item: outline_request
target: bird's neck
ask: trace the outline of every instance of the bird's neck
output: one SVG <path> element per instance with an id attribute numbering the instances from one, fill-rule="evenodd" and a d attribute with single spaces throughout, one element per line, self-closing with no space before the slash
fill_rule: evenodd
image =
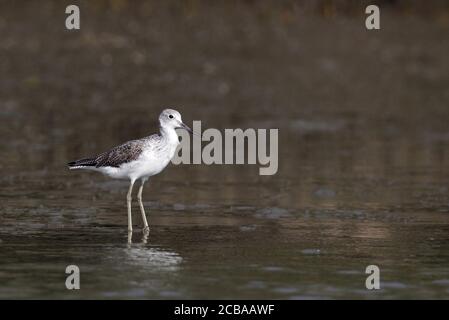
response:
<path id="1" fill-rule="evenodd" d="M 171 127 L 168 127 L 160 126 L 160 133 L 162 137 L 172 144 L 178 144 L 179 142 L 178 136 L 175 129 Z"/>

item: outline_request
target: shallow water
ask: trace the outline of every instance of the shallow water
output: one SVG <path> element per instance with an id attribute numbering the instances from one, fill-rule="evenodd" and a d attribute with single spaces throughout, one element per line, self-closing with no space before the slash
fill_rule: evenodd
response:
<path id="1" fill-rule="evenodd" d="M 386 16 L 383 31 L 372 35 L 361 29 L 357 17 L 332 20 L 301 17 L 288 23 L 257 8 L 212 7 L 190 14 L 182 10 L 165 11 L 161 14 L 112 10 L 103 17 L 101 8 L 87 6 L 83 29 L 75 34 L 53 27 L 59 22 L 57 3 L 43 7 L 1 8 L 0 31 L 6 36 L 0 45 L 0 115 L 2 122 L 0 212 L 0 298 L 270 298 L 293 299 L 360 298 L 365 299 L 408 298 L 448 298 L 449 292 L 449 130 L 448 25 L 426 20 Z M 186 123 L 202 119 L 204 128 L 279 128 L 279 172 L 273 176 L 258 176 L 258 166 L 173 165 L 149 181 L 143 193 L 151 230 L 147 237 L 140 232 L 141 220 L 136 202 L 133 208 L 135 230 L 130 242 L 126 230 L 126 181 L 115 181 L 91 172 L 68 172 L 64 164 L 73 159 L 101 152 L 116 144 L 154 132 L 156 115 L 164 106 L 178 106 Z M 65 288 L 65 268 L 72 263 L 81 269 L 81 290 L 71 292 Z M 373 263 L 381 270 L 381 290 L 372 291 L 365 289 L 365 268 Z"/>

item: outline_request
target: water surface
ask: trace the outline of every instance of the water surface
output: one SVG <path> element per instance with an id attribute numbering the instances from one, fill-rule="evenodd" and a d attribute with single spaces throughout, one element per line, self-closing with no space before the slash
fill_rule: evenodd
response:
<path id="1" fill-rule="evenodd" d="M 330 299 L 447 298 L 449 294 L 449 80 L 447 25 L 437 21 L 385 14 L 382 32 L 368 34 L 357 16 L 331 20 L 291 12 L 287 15 L 248 5 L 169 9 L 145 7 L 107 9 L 97 5 L 85 6 L 81 31 L 69 34 L 63 27 L 58 2 L 45 2 L 44 6 L 30 5 L 19 8 L 2 4 L 0 27 L 3 39 L 0 48 L 1 185 L 0 196 L 0 298 L 149 298 Z M 141 222 L 137 204 L 133 206 L 135 231 L 130 244 L 126 229 L 126 181 L 114 181 L 93 172 L 69 172 L 64 164 L 76 158 L 93 155 L 119 143 L 150 134 L 156 130 L 155 121 L 162 107 L 175 106 L 183 115 L 183 121 L 202 120 L 204 128 L 279 128 L 279 172 L 273 176 L 258 176 L 258 166 L 226 166 L 186 165 L 172 166 L 148 182 L 143 195 L 151 229 L 147 237 L 140 232 Z M 74 263 L 81 269 L 81 290 L 71 292 L 65 288 L 65 267 Z M 381 269 L 381 291 L 365 290 L 365 267 L 374 263 Z"/>

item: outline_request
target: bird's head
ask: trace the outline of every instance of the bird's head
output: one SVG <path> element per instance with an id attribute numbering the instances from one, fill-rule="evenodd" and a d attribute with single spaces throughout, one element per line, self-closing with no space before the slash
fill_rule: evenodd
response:
<path id="1" fill-rule="evenodd" d="M 181 114 L 177 111 L 172 109 L 166 109 L 164 110 L 163 110 L 159 117 L 159 122 L 161 127 L 164 128 L 180 129 L 184 129 L 191 133 L 193 133 L 192 129 L 182 122 Z"/>

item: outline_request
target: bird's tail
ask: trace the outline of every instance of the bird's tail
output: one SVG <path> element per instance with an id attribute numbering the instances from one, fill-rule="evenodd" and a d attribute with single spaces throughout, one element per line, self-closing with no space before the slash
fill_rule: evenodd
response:
<path id="1" fill-rule="evenodd" d="M 95 158 L 84 158 L 86 159 L 81 159 L 74 161 L 68 163 L 69 170 L 70 169 L 79 169 L 87 167 L 95 167 L 97 163 Z"/>

